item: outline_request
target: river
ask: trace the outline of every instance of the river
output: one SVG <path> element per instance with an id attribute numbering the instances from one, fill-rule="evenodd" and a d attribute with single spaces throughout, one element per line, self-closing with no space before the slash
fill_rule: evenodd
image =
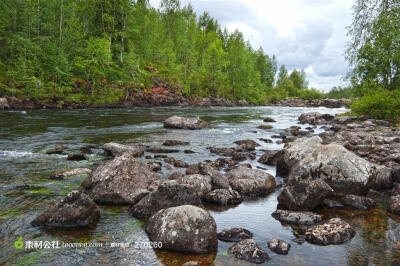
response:
<path id="1" fill-rule="evenodd" d="M 99 264 L 177 265 L 193 259 L 204 264 L 227 265 L 242 265 L 246 262 L 234 259 L 226 251 L 232 244 L 219 241 L 218 254 L 193 256 L 145 248 L 105 246 L 96 248 L 16 249 L 13 243 L 20 237 L 25 241 L 43 241 L 125 243 L 149 241 L 144 231 L 144 222 L 133 218 L 128 211 L 128 207 L 101 207 L 101 217 L 97 224 L 85 229 L 73 230 L 44 230 L 30 226 L 30 221 L 45 209 L 51 206 L 73 189 L 78 189 L 85 175 L 58 181 L 48 179 L 51 172 L 78 167 L 91 167 L 106 159 L 100 154 L 90 155 L 87 161 L 74 162 L 66 160 L 67 155 L 47 155 L 43 152 L 58 145 L 68 146 L 67 152 L 78 151 L 82 147 L 92 144 L 98 147 L 106 142 L 139 143 L 159 147 L 164 140 L 173 139 L 191 142 L 189 146 L 179 148 L 194 150 L 193 154 L 178 153 L 169 155 L 191 164 L 208 159 L 214 160 L 220 157 L 210 153 L 206 148 L 210 146 L 231 147 L 236 140 L 255 139 L 261 146 L 257 148 L 257 157 L 262 154 L 262 149 L 281 149 L 284 145 L 273 143 L 269 144 L 258 140 L 279 133 L 284 129 L 297 124 L 297 118 L 301 113 L 315 111 L 332 114 L 343 113 L 344 109 L 271 107 L 162 107 L 152 108 L 64 110 L 0 111 L 0 264 L 92 265 Z M 221 209 L 210 206 L 210 212 L 216 221 L 218 231 L 233 227 L 243 227 L 254 233 L 254 239 L 270 256 L 269 265 L 321 265 L 398 264 L 400 260 L 400 219 L 388 213 L 380 207 L 367 212 L 343 210 L 335 212 L 323 209 L 316 210 L 324 218 L 342 217 L 356 229 L 357 234 L 352 240 L 342 245 L 320 246 L 307 243 L 299 244 L 294 242 L 297 232 L 295 227 L 285 226 L 270 216 L 277 206 L 278 191 L 256 200 L 246 201 L 235 207 Z M 211 124 L 212 128 L 197 131 L 164 129 L 162 121 L 173 115 L 199 116 Z M 272 253 L 265 244 L 275 236 L 291 244 L 289 254 L 285 256 Z M 268 130 L 258 129 L 266 115 L 275 119 L 274 127 Z M 244 161 L 261 168 L 275 176 L 275 168 L 260 164 L 256 161 Z M 159 175 L 165 178 L 176 169 L 164 168 Z M 323 131 L 318 127 L 315 133 Z M 151 161 L 141 157 L 141 161 Z"/>

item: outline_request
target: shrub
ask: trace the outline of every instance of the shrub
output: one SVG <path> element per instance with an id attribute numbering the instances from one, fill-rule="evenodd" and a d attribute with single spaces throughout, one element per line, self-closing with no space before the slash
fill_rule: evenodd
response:
<path id="1" fill-rule="evenodd" d="M 367 95 L 356 101 L 351 105 L 351 109 L 355 114 L 360 115 L 364 115 L 372 118 L 379 119 L 388 120 L 394 122 L 400 122 L 400 92 L 397 90 L 393 91 L 379 90 Z"/>

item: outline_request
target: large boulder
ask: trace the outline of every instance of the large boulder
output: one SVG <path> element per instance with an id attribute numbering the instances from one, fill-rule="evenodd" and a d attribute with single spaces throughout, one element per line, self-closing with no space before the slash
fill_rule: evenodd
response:
<path id="1" fill-rule="evenodd" d="M 165 128 L 184 129 L 192 129 L 190 130 L 200 129 L 208 127 L 208 123 L 198 117 L 180 117 L 175 115 L 169 118 L 163 122 Z"/>
<path id="2" fill-rule="evenodd" d="M 301 210 L 311 210 L 322 204 L 325 199 L 334 194 L 333 189 L 326 183 L 319 179 L 309 181 L 301 181 L 296 183 L 295 185 L 291 185 L 284 188 L 281 193 L 278 197 L 278 208 L 281 209 L 300 211 Z"/>
<path id="3" fill-rule="evenodd" d="M 280 165 L 285 165 L 288 175 L 287 184 L 293 185 L 300 181 L 307 180 L 321 179 L 325 182 L 339 195 L 344 195 L 349 193 L 358 195 L 367 193 L 370 177 L 376 174 L 376 167 L 364 159 L 349 151 L 341 145 L 333 144 L 323 145 L 321 137 L 311 137 L 313 138 L 298 139 L 291 143 L 287 144 L 283 150 L 281 160 L 278 161 L 278 170 Z"/>
<path id="4" fill-rule="evenodd" d="M 234 255 L 234 257 L 238 259 L 247 261 L 251 263 L 260 264 L 265 262 L 270 259 L 269 258 L 268 254 L 264 252 L 264 250 L 252 239 L 246 239 L 237 243 L 230 247 L 228 251 Z"/>
<path id="5" fill-rule="evenodd" d="M 206 210 L 192 205 L 181 205 L 183 206 L 174 207 L 166 209 L 162 209 L 148 219 L 145 229 L 151 241 L 162 243 L 162 248 L 174 251 L 198 254 L 215 252 L 217 250 L 218 242 L 216 230 L 216 224 L 213 218 Z"/>
<path id="6" fill-rule="evenodd" d="M 100 210 L 98 206 L 85 194 L 79 191 L 72 191 L 59 202 L 55 205 L 38 216 L 32 221 L 31 220 L 31 225 L 49 228 L 60 228 L 83 227 L 87 226 L 92 223 L 98 220 L 100 216 Z"/>
<path id="7" fill-rule="evenodd" d="M 328 221 L 322 224 L 316 225 L 307 229 L 305 233 L 306 239 L 309 242 L 322 245 L 339 244 L 349 241 L 350 239 L 354 237 L 355 233 L 354 229 L 345 221 L 339 218 L 333 218 Z"/>
<path id="8" fill-rule="evenodd" d="M 136 204 L 130 208 L 130 210 L 133 216 L 140 219 L 148 218 L 149 217 L 158 211 L 162 209 L 184 205 L 194 205 L 198 206 L 201 205 L 201 200 L 195 192 L 196 192 L 193 186 L 184 184 L 179 184 L 177 181 L 173 180 L 171 181 L 167 181 L 163 183 L 153 192 L 149 194 L 142 199 Z"/>
<path id="9" fill-rule="evenodd" d="M 294 141 L 285 145 L 284 149 L 281 150 L 277 156 L 277 175 L 283 177 L 287 177 L 294 165 L 307 156 L 315 150 L 321 146 L 322 140 L 319 136 L 308 138 L 301 138 Z"/>
<path id="10" fill-rule="evenodd" d="M 283 223 L 301 225 L 312 225 L 322 221 L 322 220 L 321 216 L 315 213 L 303 211 L 293 211 L 281 210 L 277 210 L 271 214 L 271 216 Z"/>
<path id="11" fill-rule="evenodd" d="M 220 232 L 217 236 L 219 240 L 227 242 L 239 242 L 245 239 L 249 239 L 253 237 L 253 232 L 252 234 L 249 230 L 242 228 L 229 228 L 231 229 L 226 229 Z"/>
<path id="12" fill-rule="evenodd" d="M 110 155 L 114 156 L 115 157 L 120 156 L 123 154 L 127 153 L 135 157 L 139 157 L 143 155 L 145 150 L 145 146 L 138 144 L 125 144 L 127 145 L 111 142 L 107 143 L 102 146 L 102 149 Z"/>
<path id="13" fill-rule="evenodd" d="M 243 200 L 242 196 L 237 191 L 230 189 L 216 189 L 209 192 L 204 196 L 203 200 L 210 203 L 217 204 L 222 206 L 229 205 L 233 205 L 241 203 Z"/>
<path id="14" fill-rule="evenodd" d="M 132 205 L 136 203 L 150 192 L 157 188 L 161 181 L 158 175 L 155 173 L 144 164 L 136 160 L 129 154 L 124 154 L 124 155 L 117 157 L 112 160 L 101 165 L 96 169 L 83 181 L 82 186 L 91 196 L 95 202 L 100 204 L 121 205 Z"/>
<path id="15" fill-rule="evenodd" d="M 238 167 L 231 170 L 227 173 L 230 184 L 232 188 L 240 193 L 240 194 L 248 196 L 258 196 L 267 194 L 273 191 L 276 187 L 275 178 L 271 175 L 264 171 L 257 169 L 252 169 L 245 167 Z"/>

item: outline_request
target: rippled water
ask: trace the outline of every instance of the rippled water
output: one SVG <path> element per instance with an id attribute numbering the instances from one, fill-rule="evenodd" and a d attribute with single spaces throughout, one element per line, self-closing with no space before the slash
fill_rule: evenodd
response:
<path id="1" fill-rule="evenodd" d="M 317 111 L 332 114 L 346 112 L 343 109 L 271 107 L 237 107 L 233 108 L 211 107 L 183 108 L 170 107 L 164 108 L 103 109 L 89 110 L 40 110 L 21 112 L 0 112 L 0 220 L 0 264 L 47 264 L 51 265 L 88 264 L 125 264 L 156 265 L 163 263 L 170 265 L 178 265 L 190 260 L 198 261 L 204 264 L 236 265 L 245 263 L 234 259 L 226 252 L 232 244 L 219 242 L 218 254 L 195 256 L 150 249 L 104 247 L 100 248 L 16 250 L 13 242 L 22 236 L 23 240 L 78 242 L 116 242 L 129 243 L 148 240 L 143 228 L 144 223 L 130 216 L 126 207 L 101 207 L 101 218 L 98 223 L 86 229 L 48 231 L 31 227 L 29 223 L 38 214 L 56 202 L 70 191 L 79 188 L 84 176 L 70 178 L 61 182 L 48 179 L 50 172 L 77 167 L 89 167 L 105 159 L 100 155 L 91 155 L 88 161 L 76 162 L 66 161 L 66 155 L 45 155 L 44 151 L 59 145 L 68 146 L 67 152 L 72 153 L 89 144 L 98 145 L 112 141 L 126 143 L 142 143 L 153 146 L 160 146 L 165 139 L 177 139 L 191 143 L 179 149 L 192 149 L 195 154 L 176 153 L 171 156 L 189 163 L 194 163 L 208 159 L 213 160 L 219 157 L 208 152 L 207 146 L 231 147 L 235 140 L 251 138 L 262 144 L 257 151 L 258 156 L 262 154 L 261 149 L 280 149 L 283 145 L 263 143 L 259 138 L 268 138 L 297 123 L 298 116 L 304 112 Z M 296 236 L 297 229 L 282 224 L 271 217 L 271 213 L 276 210 L 278 190 L 264 198 L 244 202 L 237 207 L 221 209 L 210 206 L 210 212 L 215 219 L 219 231 L 227 228 L 240 226 L 248 229 L 254 233 L 254 238 L 272 258 L 267 264 L 291 265 L 398 264 L 400 257 L 399 217 L 389 215 L 381 207 L 368 212 L 317 210 L 326 218 L 341 216 L 354 226 L 357 232 L 356 236 L 348 243 L 323 247 L 306 243 L 300 245 L 292 241 Z M 212 124 L 212 128 L 198 131 L 163 129 L 162 120 L 174 115 L 199 116 Z M 277 255 L 268 250 L 265 243 L 273 237 L 279 237 L 293 246 L 287 256 Z M 272 117 L 278 122 L 272 124 L 275 128 L 268 130 L 257 129 L 265 115 Z M 261 167 L 275 176 L 275 168 L 259 164 L 255 161 L 248 161 L 255 167 Z M 160 175 L 165 178 L 174 170 L 163 169 Z"/>

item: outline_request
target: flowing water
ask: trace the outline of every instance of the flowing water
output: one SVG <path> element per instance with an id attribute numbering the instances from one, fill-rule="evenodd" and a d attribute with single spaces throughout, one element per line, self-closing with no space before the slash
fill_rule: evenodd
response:
<path id="1" fill-rule="evenodd" d="M 177 153 L 169 155 L 191 164 L 208 159 L 215 160 L 219 156 L 208 153 L 208 146 L 231 147 L 234 141 L 251 138 L 262 144 L 257 150 L 257 156 L 262 154 L 262 149 L 281 149 L 282 144 L 268 144 L 258 140 L 279 133 L 284 129 L 297 124 L 297 118 L 301 113 L 315 111 L 334 114 L 347 111 L 343 109 L 273 107 L 204 107 L 188 108 L 170 107 L 163 108 L 102 109 L 88 110 L 63 110 L 5 111 L 0 113 L 0 264 L 45 264 L 52 265 L 119 264 L 158 265 L 162 263 L 169 265 L 178 265 L 193 259 L 203 264 L 230 265 L 241 265 L 246 262 L 233 259 L 226 251 L 233 243 L 219 242 L 218 253 L 208 255 L 187 255 L 141 247 L 134 247 L 135 243 L 148 241 L 144 228 L 144 222 L 130 216 L 127 207 L 101 207 L 101 219 L 89 228 L 74 230 L 44 230 L 30 226 L 30 221 L 37 215 L 54 204 L 73 189 L 78 189 L 85 176 L 72 177 L 61 181 L 55 181 L 48 178 L 52 172 L 75 167 L 90 167 L 106 159 L 100 153 L 89 156 L 87 161 L 74 162 L 66 160 L 66 155 L 46 155 L 44 151 L 60 145 L 67 146 L 67 153 L 74 152 L 87 145 L 100 145 L 111 141 L 123 143 L 141 143 L 152 146 L 160 146 L 164 140 L 173 139 L 191 142 L 179 149 L 193 149 L 194 154 Z M 313 265 L 374 264 L 391 265 L 400 263 L 400 218 L 389 214 L 381 206 L 369 212 L 317 210 L 324 218 L 341 217 L 347 220 L 358 232 L 351 241 L 341 245 L 321 246 L 306 243 L 301 244 L 291 241 L 297 237 L 297 228 L 283 225 L 270 216 L 276 209 L 279 190 L 265 197 L 245 202 L 237 206 L 223 209 L 210 206 L 210 212 L 216 221 L 218 231 L 232 227 L 245 227 L 254 233 L 254 238 L 271 257 L 267 264 L 286 265 Z M 198 131 L 164 129 L 161 122 L 171 115 L 198 116 L 211 123 L 212 128 Z M 90 248 L 57 248 L 17 249 L 13 244 L 21 236 L 23 241 L 50 241 L 102 243 L 104 247 Z M 273 253 L 266 247 L 267 241 L 275 237 L 284 240 L 292 245 L 289 255 L 284 256 Z M 270 130 L 257 129 L 264 116 L 270 116 L 277 121 Z M 275 168 L 259 164 L 255 161 L 248 161 L 255 167 L 261 167 L 275 176 Z M 163 168 L 160 175 L 164 178 L 177 169 Z M 111 243 L 130 243 L 130 246 L 111 247 Z M 316 133 L 323 131 L 317 127 Z M 148 161 L 144 157 L 139 160 Z"/>

